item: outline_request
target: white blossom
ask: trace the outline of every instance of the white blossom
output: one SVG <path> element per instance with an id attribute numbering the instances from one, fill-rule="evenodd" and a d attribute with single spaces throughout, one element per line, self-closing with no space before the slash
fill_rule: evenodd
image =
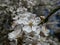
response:
<path id="1" fill-rule="evenodd" d="M 17 40 L 17 38 L 22 36 L 23 32 L 25 33 L 23 41 L 24 42 L 26 42 L 22 44 L 24 45 L 32 45 L 32 43 L 36 43 L 36 45 L 48 45 L 50 44 L 45 42 L 48 41 L 46 39 L 48 35 L 49 37 L 49 29 L 46 28 L 45 25 L 38 25 L 41 21 L 40 17 L 37 17 L 36 14 L 34 14 L 30 12 L 27 11 L 27 8 L 23 7 L 19 7 L 16 12 L 17 12 L 17 16 L 16 14 L 14 18 L 13 16 L 14 22 L 12 26 L 12 27 L 14 30 L 14 31 L 8 34 L 8 37 L 10 41 L 15 40 Z M 27 2 L 28 6 L 32 6 L 36 5 L 37 2 L 32 0 L 28 0 L 30 1 L 26 0 L 28 3 Z M 43 37 L 43 34 L 41 37 L 40 33 L 42 32 L 43 33 L 45 37 Z M 50 41 L 52 41 L 51 38 Z M 45 18 L 44 16 L 43 18 Z M 12 10 L 11 9 L 11 11 L 12 11 Z M 16 25 L 17 25 L 17 26 L 16 27 Z"/>

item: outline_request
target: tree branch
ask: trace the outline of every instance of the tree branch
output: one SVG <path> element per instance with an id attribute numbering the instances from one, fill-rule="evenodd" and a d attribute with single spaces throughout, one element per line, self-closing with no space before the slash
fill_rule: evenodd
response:
<path id="1" fill-rule="evenodd" d="M 46 23 L 46 21 L 47 23 L 50 16 L 51 16 L 60 9 L 60 5 L 59 7 L 55 8 L 44 20 L 38 25 Z"/>

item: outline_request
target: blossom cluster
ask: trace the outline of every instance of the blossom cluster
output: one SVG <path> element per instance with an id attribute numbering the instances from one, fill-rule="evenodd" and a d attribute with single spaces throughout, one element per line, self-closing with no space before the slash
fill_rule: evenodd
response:
<path id="1" fill-rule="evenodd" d="M 13 27 L 14 31 L 8 34 L 8 39 L 11 41 L 15 40 L 17 45 L 18 42 L 16 41 L 18 41 L 17 38 L 21 37 L 19 38 L 23 37 L 23 39 L 22 42 L 23 40 L 22 45 L 50 45 L 51 42 L 52 43 L 51 41 L 53 41 L 49 38 L 48 40 L 49 32 L 50 32 L 49 29 L 47 29 L 45 25 L 38 25 L 41 21 L 40 17 L 37 17 L 36 14 L 33 14 L 27 11 L 27 9 L 23 7 L 24 8 L 19 7 L 17 10 L 17 15 L 16 15 L 13 17 L 14 21 L 13 26 L 12 24 L 12 29 Z M 24 32 L 24 36 L 23 34 Z M 55 45 L 55 42 L 54 43 Z M 49 42 L 50 42 L 50 43 L 49 43 Z"/>

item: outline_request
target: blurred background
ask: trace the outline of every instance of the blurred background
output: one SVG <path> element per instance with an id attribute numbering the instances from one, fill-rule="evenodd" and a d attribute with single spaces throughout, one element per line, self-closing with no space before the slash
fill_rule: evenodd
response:
<path id="1" fill-rule="evenodd" d="M 60 6 L 60 0 L 0 0 L 0 17 L 1 17 L 1 19 L 0 19 L 0 27 L 2 27 L 1 25 L 3 25 L 2 23 L 3 23 L 3 21 L 1 21 L 5 19 L 5 17 L 4 16 L 7 15 L 6 17 L 6 20 L 8 20 L 8 19 L 10 16 L 8 16 L 8 14 L 5 13 L 4 8 L 1 7 L 4 7 L 7 8 L 7 7 L 14 7 L 14 10 L 13 11 L 14 11 L 21 6 L 27 8 L 28 12 L 30 12 L 37 15 L 37 16 L 44 16 L 46 18 L 50 13 L 52 10 L 54 10 L 56 7 Z M 49 19 L 48 19 L 48 23 L 46 24 L 46 26 L 48 29 L 53 30 L 53 31 L 50 32 L 54 32 L 55 34 L 59 39 L 60 40 L 60 9 L 57 11 L 53 15 L 49 17 Z M 7 30 L 11 28 L 11 24 L 8 21 L 5 21 L 4 26 L 3 27 Z M 9 19 L 11 22 L 12 20 Z M 6 10 L 9 11 L 9 9 Z M 0 29 L 1 30 L 2 28 Z M 13 9 L 13 8 L 11 10 Z M 2 19 L 2 18 L 4 18 Z M 14 13 L 14 12 L 13 13 Z M 8 17 L 8 18 L 7 17 Z M 1 31 L 0 31 L 1 32 Z M 1 36 L 0 37 L 1 37 Z"/>

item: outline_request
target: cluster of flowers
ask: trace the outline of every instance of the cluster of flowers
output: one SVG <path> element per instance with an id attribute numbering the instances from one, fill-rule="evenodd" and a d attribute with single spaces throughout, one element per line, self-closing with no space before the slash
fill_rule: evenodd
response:
<path id="1" fill-rule="evenodd" d="M 23 7 L 24 8 L 19 7 L 17 10 L 17 15 L 16 15 L 13 17 L 14 21 L 13 26 L 12 24 L 12 29 L 13 27 L 14 31 L 8 34 L 8 39 L 11 41 L 15 40 L 16 41 L 16 45 L 17 45 L 18 41 L 17 38 L 20 38 L 18 37 L 23 38 L 22 42 L 23 40 L 22 45 L 50 45 L 50 43 L 53 43 L 56 45 L 58 44 L 54 41 L 51 41 L 53 40 L 49 38 L 49 31 L 50 33 L 49 29 L 46 28 L 45 25 L 38 25 L 41 21 L 40 17 L 37 17 L 36 14 L 33 14 L 27 11 L 27 9 Z M 24 32 L 24 36 L 23 34 Z M 56 39 L 56 41 L 57 41 L 57 40 Z M 56 43 L 57 44 L 55 44 L 55 43 Z"/>
<path id="2" fill-rule="evenodd" d="M 11 4 L 13 4 L 13 6 L 8 6 L 9 8 L 6 9 L 9 12 L 9 11 L 12 12 L 12 16 L 14 21 L 13 21 L 12 28 L 14 31 L 8 34 L 8 39 L 11 41 L 15 40 L 16 44 L 13 44 L 11 43 L 11 45 L 17 45 L 18 44 L 18 38 L 23 38 L 22 41 L 19 39 L 20 40 L 20 44 L 22 42 L 22 45 L 60 45 L 58 44 L 58 40 L 56 38 L 53 39 L 52 37 L 51 38 L 49 34 L 50 33 L 50 30 L 46 28 L 46 26 L 45 25 L 38 25 L 41 21 L 40 17 L 37 17 L 37 15 L 27 11 L 28 9 L 27 8 L 30 8 L 31 10 L 33 10 L 33 7 L 39 4 L 40 4 L 40 1 L 41 1 L 42 4 L 44 3 L 47 5 L 47 3 L 49 3 L 49 0 L 46 0 L 44 1 L 44 0 L 42 0 L 42 1 L 41 0 L 20 0 L 19 4 L 17 1 L 15 0 L 15 4 L 14 1 L 13 2 L 11 2 Z M 34 12 L 39 12 L 38 14 L 41 15 L 39 13 L 44 11 L 41 10 L 42 8 L 40 9 L 40 6 L 39 7 L 37 6 L 37 8 L 36 9 L 37 11 Z M 52 6 L 46 6 L 46 8 L 50 9 L 49 8 L 52 8 Z M 2 4 L 2 6 L 7 6 L 8 5 Z M 44 10 L 45 8 L 44 6 L 42 6 Z M 47 13 L 49 12 L 46 9 Z M 16 6 L 16 5 L 19 5 L 19 6 Z M 27 7 L 25 7 L 25 4 Z M 9 1 L 8 4 L 10 3 Z M 15 5 L 16 2 L 17 4 Z M 53 3 L 51 4 L 52 5 Z M 21 6 L 23 6 L 21 7 Z M 49 4 L 48 4 L 49 5 Z M 56 7 L 56 6 L 55 6 Z M 14 8 L 15 8 L 15 9 Z M 37 9 L 38 9 L 38 10 Z M 45 15 L 45 14 L 44 15 Z"/>

